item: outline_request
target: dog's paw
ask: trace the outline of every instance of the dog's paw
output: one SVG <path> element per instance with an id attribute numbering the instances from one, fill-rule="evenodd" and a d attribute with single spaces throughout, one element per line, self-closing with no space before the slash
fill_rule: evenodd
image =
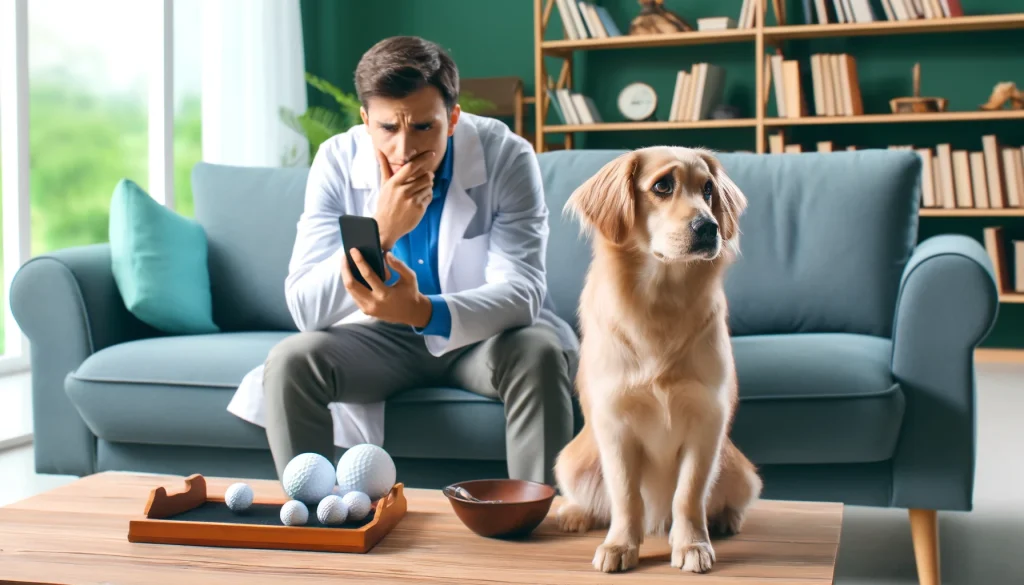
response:
<path id="1" fill-rule="evenodd" d="M 604 543 L 597 548 L 593 561 L 593 565 L 597 570 L 608 573 L 613 572 L 626 571 L 636 567 L 639 563 L 639 546 L 634 544 L 612 544 Z"/>
<path id="2" fill-rule="evenodd" d="M 744 514 L 741 512 L 732 508 L 725 508 L 722 512 L 708 519 L 708 529 L 712 536 L 720 536 L 718 537 L 731 536 L 737 534 L 741 531 L 744 520 Z"/>
<path id="3" fill-rule="evenodd" d="M 582 506 L 570 503 L 562 505 L 559 509 L 556 517 L 559 529 L 565 532 L 584 533 L 590 530 L 593 525 L 593 519 Z"/>
<path id="4" fill-rule="evenodd" d="M 696 573 L 704 573 L 710 570 L 716 559 L 713 547 L 709 542 L 696 542 L 678 546 L 673 545 L 672 549 L 671 566 L 686 571 Z"/>

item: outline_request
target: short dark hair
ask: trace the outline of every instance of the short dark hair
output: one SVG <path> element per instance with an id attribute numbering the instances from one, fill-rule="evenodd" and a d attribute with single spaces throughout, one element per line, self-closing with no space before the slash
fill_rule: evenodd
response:
<path id="1" fill-rule="evenodd" d="M 368 100 L 373 97 L 385 97 L 393 99 L 401 99 L 429 85 L 437 87 L 449 112 L 453 109 L 458 100 L 460 83 L 458 70 L 453 60 L 438 44 L 416 36 L 394 36 L 378 42 L 363 55 L 355 69 L 355 85 L 357 96 L 364 107 L 368 107 Z"/>

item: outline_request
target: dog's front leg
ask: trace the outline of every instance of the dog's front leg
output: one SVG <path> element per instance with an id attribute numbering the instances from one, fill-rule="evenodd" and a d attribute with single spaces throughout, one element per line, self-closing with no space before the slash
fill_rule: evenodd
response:
<path id="1" fill-rule="evenodd" d="M 715 554 L 710 541 L 706 515 L 706 503 L 717 464 L 723 436 L 724 419 L 720 423 L 704 421 L 689 434 L 683 449 L 679 477 L 672 504 L 672 525 L 669 538 L 672 549 L 671 566 L 690 572 L 701 573 L 710 570 L 715 560 Z"/>
<path id="2" fill-rule="evenodd" d="M 640 464 L 641 450 L 638 442 L 623 425 L 608 420 L 608 425 L 598 425 L 602 430 L 595 433 L 598 442 L 601 464 L 611 511 L 610 524 L 605 541 L 597 548 L 593 562 L 595 568 L 604 572 L 624 571 L 636 567 L 639 561 L 639 547 L 643 539 L 643 525 L 644 509 L 640 489 Z"/>

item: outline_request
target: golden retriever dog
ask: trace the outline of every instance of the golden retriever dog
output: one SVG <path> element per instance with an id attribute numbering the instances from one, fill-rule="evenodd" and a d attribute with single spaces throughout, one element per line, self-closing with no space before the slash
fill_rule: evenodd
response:
<path id="1" fill-rule="evenodd" d="M 672 567 L 699 573 L 709 571 L 716 559 L 709 535 L 738 533 L 747 509 L 760 495 L 763 483 L 752 464 L 727 437 L 737 400 L 737 385 L 727 323 L 727 306 L 722 275 L 738 252 L 738 219 L 748 201 L 710 150 L 660 146 L 631 151 L 608 163 L 573 193 L 564 208 L 594 234 L 592 259 L 580 300 L 581 354 L 576 384 L 586 424 L 558 456 L 554 473 L 565 502 L 557 512 L 560 529 L 574 533 L 607 527 L 607 536 L 594 555 L 593 567 L 604 572 L 626 571 L 639 563 L 639 547 L 646 535 L 669 535 Z"/>

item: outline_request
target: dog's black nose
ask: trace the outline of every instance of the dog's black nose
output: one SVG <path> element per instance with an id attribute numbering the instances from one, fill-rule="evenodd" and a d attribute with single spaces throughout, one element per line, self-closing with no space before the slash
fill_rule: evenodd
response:
<path id="1" fill-rule="evenodd" d="M 715 245 L 718 232 L 718 225 L 712 218 L 705 216 L 700 216 L 691 222 L 691 228 L 694 232 L 695 242 L 698 246 L 703 245 Z"/>

